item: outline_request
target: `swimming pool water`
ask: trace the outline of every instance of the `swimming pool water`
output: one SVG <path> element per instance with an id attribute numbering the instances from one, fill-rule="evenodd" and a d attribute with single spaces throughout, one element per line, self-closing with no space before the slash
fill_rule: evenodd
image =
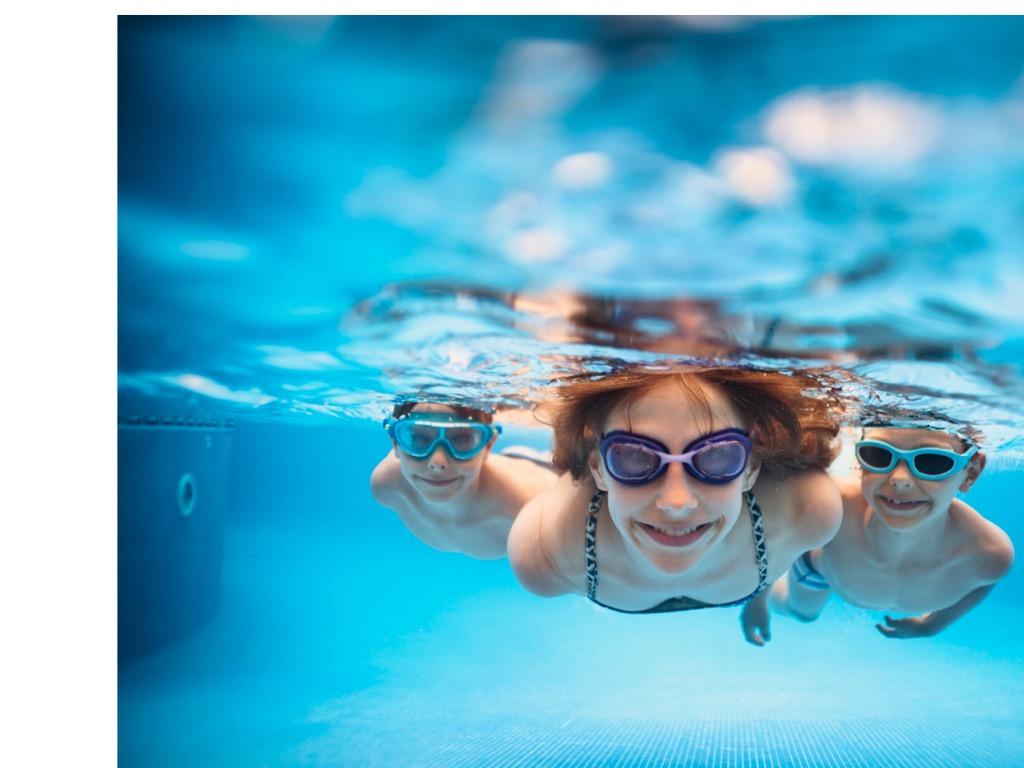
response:
<path id="1" fill-rule="evenodd" d="M 521 591 L 504 561 L 484 562 L 430 550 L 417 542 L 388 511 L 374 504 L 365 482 L 384 440 L 378 430 L 238 425 L 220 610 L 206 628 L 120 669 L 120 756 L 125 765 L 462 766 L 486 765 L 903 766 L 1010 766 L 1024 759 L 1024 660 L 1018 639 L 1024 627 L 1021 575 L 1015 571 L 981 606 L 936 638 L 917 642 L 883 639 L 872 626 L 879 616 L 831 601 L 821 619 L 811 626 L 775 616 L 771 645 L 761 650 L 743 641 L 735 609 L 633 618 L 601 610 L 574 596 L 542 601 Z M 1022 496 L 1024 481 L 1017 472 L 983 477 L 971 499 L 1016 538 L 1022 531 L 1013 509 L 999 501 Z"/>
<path id="2" fill-rule="evenodd" d="M 728 361 L 785 369 L 829 363 L 846 372 L 849 400 L 932 418 L 938 412 L 985 429 L 992 462 L 967 500 L 1020 542 L 1024 408 L 1020 173 L 1024 168 L 1024 25 L 1019 18 L 813 18 L 736 20 L 726 29 L 693 19 L 123 17 L 119 24 L 119 419 L 123 449 L 145 431 L 162 448 L 126 450 L 118 469 L 144 501 L 120 512 L 196 528 L 216 514 L 223 528 L 202 540 L 206 571 L 187 560 L 189 541 L 160 540 L 166 568 L 212 574 L 203 582 L 167 576 L 149 608 L 171 613 L 215 605 L 211 618 L 119 663 L 118 749 L 124 766 L 1008 766 L 1024 764 L 1024 579 L 1016 568 L 979 608 L 931 640 L 896 642 L 873 630 L 879 616 L 833 602 L 811 626 L 775 616 L 769 648 L 746 645 L 734 610 L 637 617 L 604 612 L 573 596 L 543 601 L 520 590 L 504 561 L 482 562 L 425 548 L 369 495 L 368 475 L 389 446 L 378 422 L 394 396 L 418 391 L 529 406 L 556 375 L 663 358 L 686 330 L 710 348 L 731 344 Z M 208 434 L 230 435 L 223 502 L 210 509 Z M 177 476 L 197 472 L 195 511 L 180 517 Z M 505 437 L 544 447 L 547 434 L 513 427 Z M 122 599 L 121 628 L 129 633 L 143 622 Z"/>

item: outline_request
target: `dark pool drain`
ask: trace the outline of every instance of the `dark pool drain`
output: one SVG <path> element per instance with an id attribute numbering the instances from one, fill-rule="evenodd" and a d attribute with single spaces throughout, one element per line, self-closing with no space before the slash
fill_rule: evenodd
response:
<path id="1" fill-rule="evenodd" d="M 182 517 L 187 517 L 191 515 L 194 509 L 196 498 L 196 481 L 190 473 L 186 473 L 180 478 L 178 486 L 178 506 L 179 512 Z"/>

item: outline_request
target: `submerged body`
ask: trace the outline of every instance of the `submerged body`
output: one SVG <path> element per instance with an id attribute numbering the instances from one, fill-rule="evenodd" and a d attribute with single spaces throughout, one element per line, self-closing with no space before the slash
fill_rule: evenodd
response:
<path id="1" fill-rule="evenodd" d="M 498 559 L 505 556 L 508 534 L 518 511 L 528 500 L 555 484 L 555 472 L 531 460 L 492 453 L 493 439 L 472 458 L 461 460 L 453 457 L 445 445 L 437 445 L 427 457 L 415 458 L 397 446 L 378 464 L 371 476 L 371 490 L 376 500 L 396 513 L 411 533 L 428 546 L 446 552 L 458 552 L 477 559 Z M 418 403 L 409 413 L 457 415 L 457 409 L 450 406 Z"/>
<path id="2" fill-rule="evenodd" d="M 540 596 L 580 593 L 611 609 L 632 612 L 676 610 L 731 604 L 750 599 L 768 614 L 761 588 L 784 573 L 796 556 L 831 539 L 840 521 L 840 501 L 835 486 L 823 470 L 813 468 L 787 473 L 767 472 L 755 450 L 739 475 L 726 482 L 707 482 L 680 465 L 688 447 L 718 433 L 748 429 L 748 418 L 720 388 L 691 376 L 689 385 L 667 376 L 627 403 L 611 409 L 598 428 L 602 434 L 619 433 L 682 450 L 654 480 L 631 485 L 615 479 L 596 448 L 590 451 L 584 474 L 564 473 L 553 488 L 530 501 L 518 516 L 509 538 L 510 562 L 523 587 Z M 754 611 L 743 631 L 752 642 L 760 642 L 758 611 Z M 760 556 L 751 501 L 759 508 L 765 556 Z M 588 520 L 593 518 L 592 541 L 588 543 Z"/>
<path id="3" fill-rule="evenodd" d="M 843 478 L 838 484 L 843 502 L 843 522 L 836 536 L 823 547 L 809 552 L 800 565 L 774 586 L 772 602 L 776 609 L 806 622 L 818 618 L 832 592 L 851 604 L 868 609 L 917 614 L 903 618 L 886 617 L 877 629 L 887 636 L 899 638 L 933 636 L 981 602 L 1012 565 L 1014 554 L 1008 535 L 954 495 L 969 490 L 984 468 L 984 455 L 978 454 L 962 469 L 942 479 L 926 479 L 915 475 L 905 461 L 899 461 L 889 472 L 862 471 L 860 477 Z M 945 451 L 964 451 L 957 437 L 930 430 L 902 429 L 871 429 L 865 435 L 904 450 L 935 448 Z"/>
<path id="4" fill-rule="evenodd" d="M 625 537 L 609 512 L 607 496 L 601 500 L 596 535 L 600 574 L 596 599 L 606 606 L 625 611 L 644 611 L 670 599 L 685 596 L 708 605 L 727 604 L 751 595 L 760 583 L 749 506 L 739 497 L 726 515 L 711 519 L 696 490 L 687 487 L 689 479 L 666 477 L 667 493 L 694 500 L 692 513 L 686 516 L 664 506 L 646 517 L 630 519 Z M 575 481 L 566 473 L 554 488 L 529 502 L 518 517 L 509 545 L 517 575 L 527 590 L 543 596 L 588 592 L 585 551 L 587 511 L 597 485 L 591 480 Z M 824 472 L 810 471 L 784 480 L 763 477 L 752 487 L 763 513 L 768 567 L 767 578 L 772 581 L 785 573 L 792 561 L 809 547 L 820 546 L 832 536 L 839 522 L 836 488 Z M 668 474 L 682 475 L 682 470 L 670 469 Z"/>

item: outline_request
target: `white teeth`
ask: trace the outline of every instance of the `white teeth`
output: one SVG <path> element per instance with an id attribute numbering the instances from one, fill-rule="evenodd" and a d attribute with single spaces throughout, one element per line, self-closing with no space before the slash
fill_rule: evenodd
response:
<path id="1" fill-rule="evenodd" d="M 673 536 L 684 536 L 694 532 L 703 525 L 703 524 L 698 524 L 686 529 L 669 529 L 652 525 L 650 527 L 659 532 Z"/>
<path id="2" fill-rule="evenodd" d="M 888 497 L 881 497 L 887 502 L 894 506 L 900 506 L 907 507 L 916 505 L 923 502 L 916 500 L 901 500 L 895 499 Z"/>

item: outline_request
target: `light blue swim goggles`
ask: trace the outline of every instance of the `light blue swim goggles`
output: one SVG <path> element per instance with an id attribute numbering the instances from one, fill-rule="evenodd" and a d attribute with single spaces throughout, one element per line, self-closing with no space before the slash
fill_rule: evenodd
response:
<path id="1" fill-rule="evenodd" d="M 886 473 L 892 471 L 901 460 L 905 461 L 911 473 L 918 478 L 925 480 L 942 480 L 963 469 L 978 450 L 977 446 L 972 446 L 963 454 L 939 448 L 928 447 L 911 450 L 902 450 L 880 440 L 862 440 L 856 443 L 856 455 L 860 464 L 866 471 L 874 473 Z"/>
<path id="2" fill-rule="evenodd" d="M 402 451 L 413 458 L 421 460 L 431 456 L 440 444 L 454 460 L 465 461 L 479 454 L 502 429 L 500 425 L 474 422 L 456 414 L 412 413 L 398 419 L 387 418 L 383 425 L 391 438 Z"/>

